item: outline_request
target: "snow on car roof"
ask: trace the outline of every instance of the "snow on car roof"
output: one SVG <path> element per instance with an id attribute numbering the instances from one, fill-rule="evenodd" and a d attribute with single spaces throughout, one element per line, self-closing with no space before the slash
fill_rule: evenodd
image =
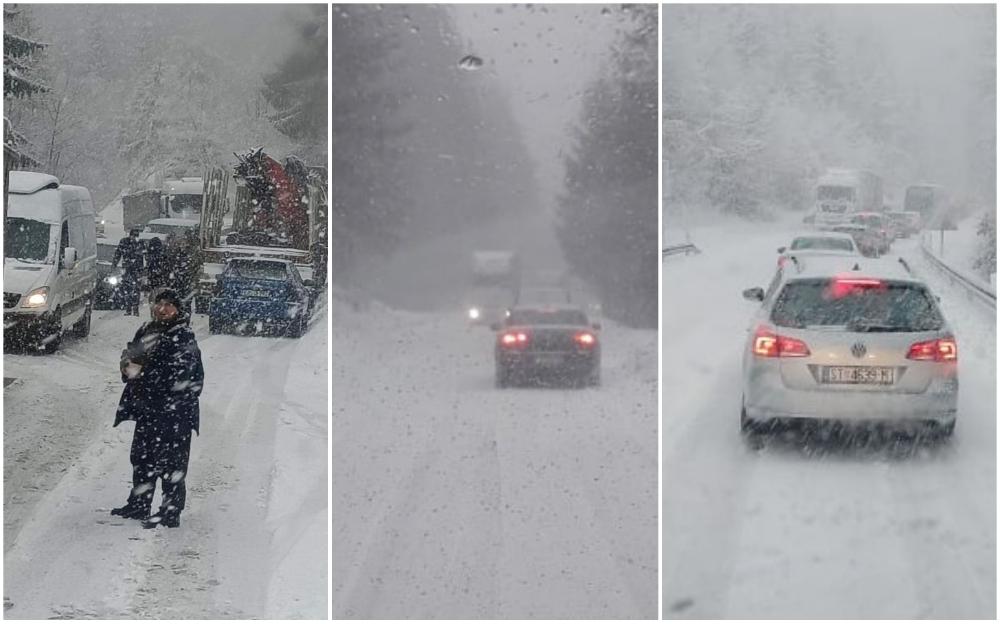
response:
<path id="1" fill-rule="evenodd" d="M 841 239 L 851 241 L 853 242 L 853 238 L 850 234 L 839 232 L 825 230 L 823 231 L 807 231 L 793 234 L 791 238 L 792 241 L 802 238 L 818 238 Z"/>
<path id="2" fill-rule="evenodd" d="M 9 193 L 22 194 L 31 194 L 46 188 L 57 188 L 60 183 L 58 179 L 51 175 L 42 173 L 22 171 L 10 171 L 8 178 L 8 189 Z"/>

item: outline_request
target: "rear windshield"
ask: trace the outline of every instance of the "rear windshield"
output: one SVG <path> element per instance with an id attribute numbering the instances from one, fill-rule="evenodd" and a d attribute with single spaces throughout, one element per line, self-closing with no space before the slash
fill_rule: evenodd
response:
<path id="1" fill-rule="evenodd" d="M 230 262 L 225 271 L 224 275 L 228 277 L 239 277 L 251 279 L 282 280 L 286 280 L 287 276 L 285 265 L 280 263 L 266 262 Z"/>
<path id="2" fill-rule="evenodd" d="M 512 325 L 587 325 L 587 317 L 582 311 L 569 309 L 551 310 L 520 309 L 511 311 L 508 323 Z"/>
<path id="3" fill-rule="evenodd" d="M 880 227 L 882 224 L 881 216 L 871 215 L 866 216 L 860 215 L 852 218 L 851 222 L 857 224 L 864 225 L 868 227 Z"/>
<path id="4" fill-rule="evenodd" d="M 791 245 L 791 250 L 804 250 L 808 249 L 825 250 L 834 250 L 853 251 L 854 248 L 851 240 L 840 238 L 832 238 L 805 237 L 794 239 Z"/>
<path id="5" fill-rule="evenodd" d="M 825 326 L 841 327 L 849 331 L 868 332 L 912 332 L 936 330 L 941 328 L 943 321 L 927 290 L 922 285 L 900 282 L 853 282 L 849 280 L 813 279 L 790 281 L 780 292 L 771 313 L 771 319 L 777 326 L 797 328 Z"/>

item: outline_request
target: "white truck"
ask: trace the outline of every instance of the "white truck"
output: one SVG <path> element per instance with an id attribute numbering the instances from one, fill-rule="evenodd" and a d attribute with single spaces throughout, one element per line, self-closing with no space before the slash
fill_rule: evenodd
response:
<path id="1" fill-rule="evenodd" d="M 850 221 L 853 214 L 861 212 L 883 212 L 882 179 L 870 171 L 847 169 L 829 169 L 817 180 L 814 219 L 814 225 L 821 229 L 829 229 Z"/>
<path id="2" fill-rule="evenodd" d="M 82 338 L 89 335 L 94 292 L 97 279 L 97 259 L 95 213 L 90 193 L 87 188 L 62 184 L 53 175 L 13 170 L 9 174 L 8 203 L 5 221 L 4 252 L 4 345 L 21 343 L 50 353 L 58 349 L 64 332 L 71 331 Z"/>
<path id="3" fill-rule="evenodd" d="M 467 320 L 473 325 L 488 325 L 500 322 L 505 318 L 507 311 L 517 299 L 520 288 L 521 276 L 521 268 L 520 257 L 516 252 L 507 250 L 481 250 L 473 252 L 471 284 L 465 298 Z"/>

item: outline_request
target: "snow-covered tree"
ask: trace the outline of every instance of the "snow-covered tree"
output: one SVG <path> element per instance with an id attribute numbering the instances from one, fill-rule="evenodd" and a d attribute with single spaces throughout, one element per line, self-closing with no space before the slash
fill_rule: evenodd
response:
<path id="1" fill-rule="evenodd" d="M 558 236 L 566 259 L 573 271 L 597 290 L 607 315 L 632 326 L 656 327 L 658 315 L 657 274 L 659 258 L 657 226 L 657 175 L 659 164 L 657 152 L 657 9 L 655 5 L 631 5 L 632 20 L 616 48 L 612 72 L 592 84 L 586 95 L 575 149 L 566 161 L 566 191 L 559 199 Z"/>

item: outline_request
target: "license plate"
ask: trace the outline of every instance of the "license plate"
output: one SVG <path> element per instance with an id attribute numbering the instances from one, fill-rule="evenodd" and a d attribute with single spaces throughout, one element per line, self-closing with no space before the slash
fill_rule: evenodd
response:
<path id="1" fill-rule="evenodd" d="M 267 291 L 261 290 L 241 290 L 241 296 L 245 298 L 250 298 L 267 299 L 271 298 L 271 294 Z"/>
<path id="2" fill-rule="evenodd" d="M 894 369 L 890 367 L 867 367 L 861 366 L 851 367 L 847 366 L 839 367 L 823 367 L 821 378 L 822 383 L 833 384 L 856 384 L 879 385 L 890 385 L 894 383 Z"/>
<path id="3" fill-rule="evenodd" d="M 534 356 L 535 364 L 543 366 L 555 366 L 563 364 L 563 357 L 559 354 L 539 354 Z"/>

